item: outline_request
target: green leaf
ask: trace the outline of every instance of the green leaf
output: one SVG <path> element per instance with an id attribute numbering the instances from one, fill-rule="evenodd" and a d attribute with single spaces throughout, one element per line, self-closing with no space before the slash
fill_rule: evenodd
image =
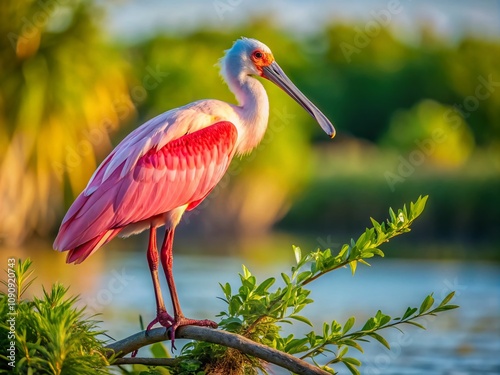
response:
<path id="1" fill-rule="evenodd" d="M 377 255 L 381 257 L 384 257 L 385 255 L 383 251 L 377 248 L 372 248 L 371 250 L 373 254 Z"/>
<path id="2" fill-rule="evenodd" d="M 229 283 L 224 284 L 224 285 L 220 283 L 219 284 L 223 292 L 226 297 L 226 298 L 230 298 L 232 294 L 232 292 L 231 287 Z"/>
<path id="3" fill-rule="evenodd" d="M 152 344 L 150 348 L 153 358 L 169 358 L 171 357 L 168 350 L 162 342 L 159 342 Z"/>
<path id="4" fill-rule="evenodd" d="M 362 329 L 362 331 L 369 331 L 377 327 L 377 322 L 376 322 L 374 317 L 370 318 L 369 318 L 365 324 Z"/>
<path id="5" fill-rule="evenodd" d="M 434 299 L 432 295 L 433 294 L 431 294 L 427 296 L 422 303 L 419 309 L 419 314 L 421 314 L 427 311 L 431 308 L 434 303 Z"/>
<path id="6" fill-rule="evenodd" d="M 386 340 L 385 338 L 378 334 L 374 332 L 367 334 L 371 337 L 375 339 L 383 345 L 388 349 L 390 350 L 391 349 L 389 344 Z"/>
<path id="7" fill-rule="evenodd" d="M 377 222 L 374 218 L 370 217 L 370 221 L 371 221 L 374 228 L 378 231 L 379 231 L 381 226 L 380 223 Z"/>
<path id="8" fill-rule="evenodd" d="M 316 264 L 315 262 L 311 262 L 310 269 L 311 273 L 315 274 L 317 270 L 316 268 Z"/>
<path id="9" fill-rule="evenodd" d="M 243 323 L 240 318 L 234 317 L 230 317 L 226 319 L 223 319 L 220 323 L 221 326 L 225 327 L 226 330 L 231 332 L 235 332 L 239 331 L 242 327 Z"/>
<path id="10" fill-rule="evenodd" d="M 361 362 L 358 360 L 354 358 L 348 357 L 344 357 L 341 359 L 344 364 L 349 370 L 353 375 L 360 375 L 360 373 L 357 367 L 361 365 Z"/>
<path id="11" fill-rule="evenodd" d="M 414 308 L 408 307 L 405 313 L 401 319 L 404 320 L 411 316 L 412 315 L 417 311 L 417 308 Z"/>
<path id="12" fill-rule="evenodd" d="M 353 316 L 349 318 L 344 325 L 342 332 L 342 334 L 344 334 L 348 332 L 353 326 L 355 322 L 355 317 Z"/>
<path id="13" fill-rule="evenodd" d="M 407 321 L 404 323 L 407 323 L 415 326 L 420 328 L 424 330 L 426 330 L 426 328 L 422 325 L 413 321 Z"/>
<path id="14" fill-rule="evenodd" d="M 301 272 L 297 277 L 297 283 L 300 284 L 304 281 L 308 279 L 312 274 L 312 272 L 310 271 L 303 271 L 305 272 Z"/>
<path id="15" fill-rule="evenodd" d="M 369 267 L 371 267 L 371 264 L 362 259 L 359 259 L 358 262 Z"/>
<path id="16" fill-rule="evenodd" d="M 301 258 L 302 260 L 301 249 L 298 247 L 294 246 L 293 248 L 295 256 L 296 262 L 297 264 L 300 263 Z"/>
<path id="17" fill-rule="evenodd" d="M 435 313 L 450 310 L 455 309 L 461 307 L 457 305 L 446 305 L 444 306 L 438 307 L 431 312 Z"/>
<path id="18" fill-rule="evenodd" d="M 349 263 L 349 265 L 351 269 L 352 275 L 354 275 L 357 267 L 357 261 L 354 260 Z"/>
<path id="19" fill-rule="evenodd" d="M 379 325 L 380 327 L 384 326 L 391 321 L 391 317 L 387 315 L 381 313 L 379 317 Z"/>
<path id="20" fill-rule="evenodd" d="M 257 287 L 256 292 L 259 296 L 260 295 L 267 291 L 275 282 L 276 281 L 274 277 L 270 277 L 264 281 Z"/>
<path id="21" fill-rule="evenodd" d="M 294 307 L 293 314 L 296 314 L 302 310 L 306 305 L 307 304 L 298 304 L 300 305 L 295 305 Z"/>
<path id="22" fill-rule="evenodd" d="M 426 203 L 428 199 L 428 195 L 424 196 L 423 198 L 421 195 L 415 203 L 411 203 L 410 208 L 412 212 L 412 219 L 413 219 L 419 216 L 423 211 L 426 205 Z"/>
<path id="23" fill-rule="evenodd" d="M 294 319 L 298 321 L 302 322 L 312 327 L 313 325 L 308 318 L 304 317 L 305 316 L 295 315 L 290 315 L 289 318 Z"/>
<path id="24" fill-rule="evenodd" d="M 243 272 L 243 276 L 246 280 L 247 279 L 251 276 L 251 273 L 245 265 L 242 265 Z"/>
<path id="25" fill-rule="evenodd" d="M 237 315 L 242 305 L 242 303 L 239 297 L 235 296 L 233 296 L 230 301 L 230 302 L 228 306 L 228 310 L 231 315 Z"/>
<path id="26" fill-rule="evenodd" d="M 311 347 L 316 346 L 316 342 L 317 342 L 318 337 L 313 331 L 309 333 L 306 336 L 308 340 Z"/>
<path id="27" fill-rule="evenodd" d="M 256 282 L 256 277 L 252 275 L 251 275 L 246 279 L 244 284 L 249 287 L 250 290 L 253 290 L 255 286 Z"/>
<path id="28" fill-rule="evenodd" d="M 320 251 L 321 255 L 322 255 L 322 259 L 325 260 L 331 257 L 332 256 L 331 251 L 331 249 L 327 248 L 329 249 L 326 249 L 322 251 Z"/>
<path id="29" fill-rule="evenodd" d="M 441 302 L 438 307 L 438 308 L 443 306 L 445 305 L 454 297 L 455 293 L 454 291 L 450 293 L 441 301 Z"/>
<path id="30" fill-rule="evenodd" d="M 336 375 L 337 373 L 331 368 L 327 366 L 319 366 L 321 369 L 332 375 Z"/>
<path id="31" fill-rule="evenodd" d="M 340 323 L 339 323 L 335 320 L 333 320 L 331 324 L 331 330 L 332 334 L 337 335 L 339 335 L 341 333 L 342 329 L 342 327 Z"/>
<path id="32" fill-rule="evenodd" d="M 284 281 L 286 285 L 290 285 L 291 281 L 289 276 L 285 273 L 281 273 L 281 276 Z"/>
<path id="33" fill-rule="evenodd" d="M 349 348 L 346 346 L 342 348 L 336 357 L 340 359 L 341 358 L 348 352 Z"/>
<path id="34" fill-rule="evenodd" d="M 393 221 L 393 223 L 397 222 L 397 217 L 395 213 L 392 208 L 389 208 L 389 212 L 391 220 L 392 223 Z"/>
<path id="35" fill-rule="evenodd" d="M 348 254 L 349 246 L 350 245 L 344 244 L 341 249 L 338 255 L 338 256 L 342 258 L 344 255 Z"/>
<path id="36" fill-rule="evenodd" d="M 344 358 L 342 359 L 344 364 L 353 375 L 360 375 L 360 373 L 356 366 L 353 365 L 349 363 L 343 361 L 346 359 Z"/>
<path id="37" fill-rule="evenodd" d="M 364 352 L 363 348 L 354 340 L 350 339 L 342 339 L 341 343 L 350 347 L 352 347 L 356 349 L 362 353 Z M 362 341 L 361 339 L 360 341 Z"/>
<path id="38" fill-rule="evenodd" d="M 306 338 L 301 338 L 303 339 L 294 339 L 289 342 L 285 347 L 284 350 L 286 353 L 293 354 L 299 353 L 308 350 L 308 348 L 306 345 L 310 339 Z"/>
<path id="39" fill-rule="evenodd" d="M 329 336 L 330 326 L 328 323 L 324 322 L 323 325 L 323 337 L 327 337 Z"/>
<path id="40" fill-rule="evenodd" d="M 356 366 L 361 366 L 361 362 L 358 359 L 350 357 L 344 357 L 343 359 L 342 357 L 342 362 L 347 363 L 349 363 Z"/>

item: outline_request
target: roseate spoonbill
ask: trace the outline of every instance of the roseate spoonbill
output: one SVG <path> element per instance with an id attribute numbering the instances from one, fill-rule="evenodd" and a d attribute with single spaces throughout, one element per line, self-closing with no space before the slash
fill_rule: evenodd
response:
<path id="1" fill-rule="evenodd" d="M 157 310 L 156 318 L 148 325 L 147 329 L 158 323 L 170 330 L 172 345 L 177 327 L 188 325 L 217 327 L 216 323 L 209 320 L 196 320 L 185 318 L 180 307 L 172 272 L 172 248 L 175 229 L 185 211 L 194 209 L 211 191 L 221 179 L 234 155 L 248 153 L 259 144 L 267 127 L 269 111 L 268 97 L 263 86 L 254 76 L 266 78 L 281 88 L 303 107 L 319 124 L 330 137 L 334 138 L 335 130 L 331 123 L 296 87 L 287 77 L 275 60 L 271 51 L 266 45 L 254 39 L 242 38 L 235 42 L 220 61 L 221 74 L 238 101 L 238 105 L 215 100 L 201 100 L 159 115 L 133 131 L 117 146 L 95 171 L 88 184 L 66 213 L 53 247 L 60 251 L 68 251 L 67 263 L 80 263 L 102 246 L 118 235 L 125 237 L 149 229 L 149 241 L 147 256 L 155 293 Z M 164 270 L 173 306 L 173 316 L 167 313 L 161 293 L 158 272 L 159 258 Z M 157 246 L 157 228 L 165 225 L 166 233 L 159 254 Z"/>

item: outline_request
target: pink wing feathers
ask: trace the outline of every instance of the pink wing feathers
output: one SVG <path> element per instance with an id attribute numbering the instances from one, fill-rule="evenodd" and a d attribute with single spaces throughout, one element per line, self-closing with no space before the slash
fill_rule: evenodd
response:
<path id="1" fill-rule="evenodd" d="M 53 246 L 60 251 L 71 250 L 66 261 L 79 263 L 118 234 L 124 227 L 165 213 L 175 208 L 188 204 L 188 209 L 192 208 L 204 199 L 222 178 L 234 154 L 237 137 L 237 130 L 231 122 L 222 121 L 172 140 L 159 148 L 154 146 L 142 151 L 139 155 L 131 151 L 128 157 L 123 157 L 126 142 L 119 145 L 104 161 L 95 173 L 86 189 L 78 196 L 64 218 Z M 160 143 L 146 140 L 146 145 Z"/>

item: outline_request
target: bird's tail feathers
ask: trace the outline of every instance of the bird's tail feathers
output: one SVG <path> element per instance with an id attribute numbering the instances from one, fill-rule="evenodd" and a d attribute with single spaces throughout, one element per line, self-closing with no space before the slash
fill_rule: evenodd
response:
<path id="1" fill-rule="evenodd" d="M 102 246 L 113 239 L 119 232 L 121 228 L 109 230 L 94 238 L 74 248 L 69 250 L 66 261 L 68 263 L 73 263 L 78 264 L 82 262 L 96 251 Z"/>

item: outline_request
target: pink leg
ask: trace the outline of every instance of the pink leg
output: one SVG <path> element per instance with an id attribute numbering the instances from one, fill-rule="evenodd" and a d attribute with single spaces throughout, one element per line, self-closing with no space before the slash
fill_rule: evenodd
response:
<path id="1" fill-rule="evenodd" d="M 172 317 L 166 312 L 166 310 L 161 291 L 158 273 L 158 267 L 159 263 L 157 246 L 156 235 L 156 227 L 151 227 L 150 230 L 149 242 L 147 254 L 147 258 L 152 278 L 155 294 L 156 303 L 157 309 L 157 315 L 155 319 L 148 324 L 146 331 L 148 331 L 157 323 L 159 323 L 163 326 L 168 328 L 172 325 L 174 321 Z"/>
<path id="2" fill-rule="evenodd" d="M 148 263 L 150 270 L 154 288 L 157 310 L 157 315 L 155 319 L 149 323 L 146 329 L 146 335 L 156 323 L 160 323 L 163 326 L 168 328 L 172 326 L 174 320 L 166 311 L 161 291 L 158 273 L 158 266 L 159 262 L 156 235 L 156 227 L 151 226 L 147 254 Z M 131 355 L 133 357 L 137 356 L 138 350 L 134 350 Z"/>
<path id="3" fill-rule="evenodd" d="M 175 332 L 177 328 L 187 325 L 206 326 L 208 327 L 217 328 L 217 324 L 210 320 L 197 320 L 185 318 L 181 310 L 172 271 L 173 261 L 173 257 L 172 248 L 175 228 L 168 228 L 165 237 L 160 253 L 162 265 L 165 273 L 171 297 L 174 311 L 174 316 L 173 323 L 171 326 L 171 336 L 172 348 L 175 348 L 174 341 L 175 343 Z"/>

